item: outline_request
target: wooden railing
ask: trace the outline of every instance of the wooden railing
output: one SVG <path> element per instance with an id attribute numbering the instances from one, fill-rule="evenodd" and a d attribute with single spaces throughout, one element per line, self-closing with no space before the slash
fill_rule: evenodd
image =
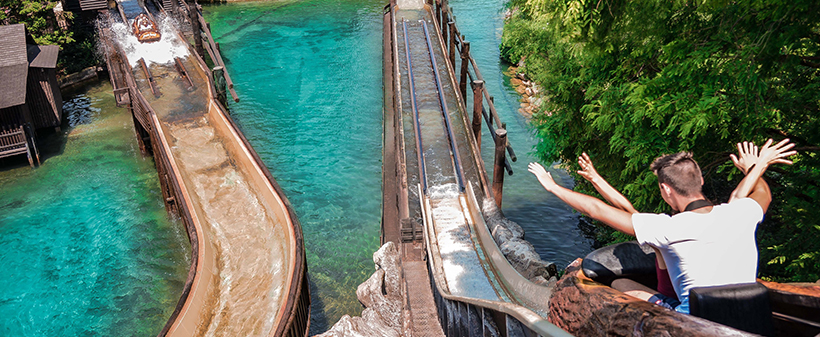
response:
<path id="1" fill-rule="evenodd" d="M 494 156 L 494 165 L 492 185 L 492 192 L 496 203 L 500 209 L 502 203 L 504 171 L 511 176 L 513 172 L 510 161 L 515 162 L 517 157 L 507 137 L 506 123 L 502 123 L 494 104 L 494 99 L 486 88 L 484 79 L 470 51 L 470 43 L 458 30 L 452 10 L 447 4 L 447 0 L 426 0 L 431 8 L 435 29 L 442 39 L 444 51 L 453 72 L 458 68 L 457 92 L 462 104 L 466 107 L 472 104 L 472 117 L 469 124 L 475 139 L 477 149 L 480 154 L 482 143 L 482 124 L 486 124 L 495 145 Z M 469 82 L 473 98 L 472 102 L 467 102 L 467 86 Z"/>

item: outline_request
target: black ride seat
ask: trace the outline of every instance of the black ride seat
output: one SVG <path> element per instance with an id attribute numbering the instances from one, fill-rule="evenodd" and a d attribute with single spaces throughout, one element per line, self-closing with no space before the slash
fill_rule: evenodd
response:
<path id="1" fill-rule="evenodd" d="M 750 283 L 708 287 L 692 288 L 689 293 L 690 309 L 690 314 L 745 331 L 767 336 L 774 336 L 774 330 L 768 292 L 766 287 L 758 283 Z"/>
<path id="2" fill-rule="evenodd" d="M 622 243 L 606 246 L 589 253 L 582 261 L 582 270 L 586 276 L 595 281 L 610 286 L 613 280 L 620 278 L 628 278 L 645 285 L 653 289 L 657 287 L 657 282 L 655 266 L 655 254 L 653 249 L 649 245 L 643 246 L 639 245 L 636 240 Z"/>

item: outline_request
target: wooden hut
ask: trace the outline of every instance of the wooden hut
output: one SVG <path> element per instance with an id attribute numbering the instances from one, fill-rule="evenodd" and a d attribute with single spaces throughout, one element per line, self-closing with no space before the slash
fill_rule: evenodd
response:
<path id="1" fill-rule="evenodd" d="M 78 12 L 85 11 L 95 10 L 108 9 L 108 0 L 62 0 L 63 8 L 66 11 Z"/>
<path id="2" fill-rule="evenodd" d="M 40 46 L 26 43 L 26 33 L 24 24 L 0 26 L 0 158 L 23 154 L 27 155 L 30 163 L 33 167 L 36 160 L 39 164 L 39 155 L 36 147 L 34 130 L 39 128 L 59 127 L 62 121 L 62 99 L 56 79 L 56 66 L 59 46 Z"/>

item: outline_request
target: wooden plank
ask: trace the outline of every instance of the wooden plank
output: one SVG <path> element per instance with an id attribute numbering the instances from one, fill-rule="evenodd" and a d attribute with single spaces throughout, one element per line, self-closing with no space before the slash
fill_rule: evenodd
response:
<path id="1" fill-rule="evenodd" d="M 147 79 L 152 92 L 156 97 L 160 96 L 160 94 L 156 86 L 155 80 L 154 79 L 151 73 L 144 60 L 144 58 L 140 58 L 139 63 L 140 64 Z"/>

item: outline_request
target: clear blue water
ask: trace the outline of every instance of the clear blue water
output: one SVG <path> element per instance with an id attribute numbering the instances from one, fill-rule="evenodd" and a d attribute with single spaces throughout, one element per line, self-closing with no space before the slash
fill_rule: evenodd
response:
<path id="1" fill-rule="evenodd" d="M 381 210 L 382 74 L 382 9 L 386 2 L 371 0 L 305 0 L 211 5 L 203 8 L 241 99 L 230 107 L 232 115 L 286 193 L 294 207 L 304 230 L 313 295 L 311 333 L 322 332 L 345 314 L 356 315 L 362 311 L 354 289 L 373 272 L 372 253 L 378 248 Z M 578 218 L 567 206 L 543 190 L 525 166 L 535 158 L 528 154 L 535 143 L 527 120 L 517 112 L 520 97 L 509 85 L 509 78 L 501 73 L 507 68 L 499 62 L 498 53 L 503 17 L 504 0 L 494 0 L 476 3 L 464 0 L 450 0 L 462 31 L 469 39 L 490 91 L 496 96 L 496 106 L 505 122 L 519 159 L 514 165 L 515 175 L 506 177 L 503 211 L 527 230 L 526 236 L 543 258 L 562 266 L 589 251 L 590 246 L 577 229 Z M 564 172 L 553 170 L 562 184 L 572 186 L 572 179 Z M 486 163 L 492 165 L 492 152 L 484 153 Z"/>
<path id="2" fill-rule="evenodd" d="M 562 268 L 575 259 L 590 253 L 592 242 L 585 238 L 579 228 L 578 213 L 573 213 L 571 208 L 541 187 L 534 175 L 527 171 L 528 162 L 537 162 L 533 148 L 537 142 L 527 119 L 518 112 L 521 97 L 510 84 L 510 77 L 504 74 L 509 66 L 500 60 L 499 51 L 504 20 L 503 12 L 507 0 L 470 1 L 466 0 L 449 0 L 460 31 L 471 44 L 471 52 L 477 63 L 490 93 L 495 98 L 494 102 L 502 122 L 507 123 L 508 138 L 516 153 L 518 160 L 512 163 L 514 175 L 505 177 L 502 208 L 506 217 L 518 223 L 525 230 L 525 239 L 531 243 L 544 260 L 553 262 Z M 488 174 L 492 179 L 494 145 L 486 125 L 482 125 L 483 134 L 482 141 L 483 156 Z M 574 181 L 564 170 L 546 166 L 560 185 L 570 188 L 574 187 Z M 472 95 L 468 93 L 468 109 L 472 110 Z"/>
<path id="3" fill-rule="evenodd" d="M 40 141 L 42 167 L 31 169 L 24 157 L 0 160 L 0 309 L 0 336 L 156 336 L 170 316 L 179 298 L 188 272 L 190 248 L 185 231 L 179 222 L 169 220 L 163 204 L 156 172 L 152 159 L 142 157 L 136 142 L 131 117 L 126 110 L 115 107 L 110 85 L 102 84 L 86 88 L 78 95 L 63 94 L 69 127 Z"/>
<path id="4" fill-rule="evenodd" d="M 373 271 L 372 253 L 378 248 L 381 216 L 382 69 L 382 2 L 377 0 L 308 0 L 295 2 L 267 2 L 204 6 L 204 11 L 242 102 L 230 105 L 232 116 L 261 157 L 293 205 L 303 229 L 313 296 L 311 329 L 312 333 L 324 331 L 344 314 L 356 315 L 362 311 L 354 291 Z"/>

